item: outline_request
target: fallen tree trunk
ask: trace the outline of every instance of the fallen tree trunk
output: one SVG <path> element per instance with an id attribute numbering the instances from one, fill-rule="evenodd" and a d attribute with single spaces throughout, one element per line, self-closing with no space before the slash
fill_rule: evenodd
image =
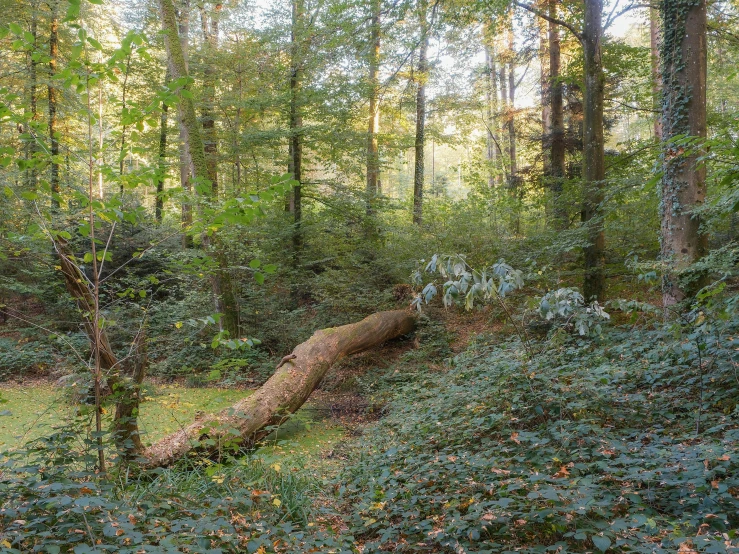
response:
<path id="1" fill-rule="evenodd" d="M 318 331 L 307 341 L 297 346 L 290 355 L 283 358 L 274 374 L 258 391 L 219 413 L 202 417 L 183 429 L 170 435 L 142 452 L 143 464 L 151 468 L 169 466 L 190 452 L 195 451 L 202 455 L 217 456 L 229 445 L 238 444 L 242 446 L 252 444 L 268 435 L 275 426 L 279 425 L 302 406 L 333 364 L 344 357 L 367 349 L 411 332 L 415 325 L 415 315 L 405 310 L 377 312 L 356 323 Z"/>

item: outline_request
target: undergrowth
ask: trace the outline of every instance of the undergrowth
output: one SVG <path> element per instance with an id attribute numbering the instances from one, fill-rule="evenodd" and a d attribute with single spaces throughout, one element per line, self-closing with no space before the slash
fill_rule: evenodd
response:
<path id="1" fill-rule="evenodd" d="M 511 552 L 675 552 L 679 545 L 702 552 L 739 551 L 739 435 L 735 349 L 739 343 L 732 330 L 706 337 L 699 372 L 693 343 L 656 328 L 649 330 L 612 330 L 597 340 L 569 338 L 528 360 L 519 341 L 481 346 L 458 355 L 447 372 L 415 373 L 413 382 L 393 383 L 396 398 L 389 413 L 360 443 L 342 477 L 341 494 L 354 533 L 365 545 L 365 551 L 506 553 Z"/>

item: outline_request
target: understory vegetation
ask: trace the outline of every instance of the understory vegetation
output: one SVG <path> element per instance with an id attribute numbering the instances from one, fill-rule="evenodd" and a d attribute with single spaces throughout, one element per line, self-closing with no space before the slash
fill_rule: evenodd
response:
<path id="1" fill-rule="evenodd" d="M 739 554 L 739 80 L 739 0 L 373 0 L 0 0 L 0 553 L 495 554 Z"/>

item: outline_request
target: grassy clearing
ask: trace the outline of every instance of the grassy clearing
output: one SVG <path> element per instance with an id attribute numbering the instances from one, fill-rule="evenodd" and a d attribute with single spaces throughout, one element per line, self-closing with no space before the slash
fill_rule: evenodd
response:
<path id="1" fill-rule="evenodd" d="M 149 444 L 190 423 L 196 412 L 214 413 L 229 406 L 250 393 L 245 391 L 211 388 L 187 388 L 175 386 L 150 387 L 141 406 L 139 422 L 144 444 Z M 0 451 L 16 448 L 28 440 L 41 436 L 70 415 L 73 408 L 62 389 L 47 385 L 0 388 L 0 397 L 8 401 L 0 406 L 0 411 L 8 415 L 0 416 Z M 286 455 L 306 455 L 328 446 L 344 434 L 342 429 L 326 420 L 315 420 L 307 410 L 299 413 L 269 438 L 268 445 L 261 450 L 266 458 L 273 459 Z"/>

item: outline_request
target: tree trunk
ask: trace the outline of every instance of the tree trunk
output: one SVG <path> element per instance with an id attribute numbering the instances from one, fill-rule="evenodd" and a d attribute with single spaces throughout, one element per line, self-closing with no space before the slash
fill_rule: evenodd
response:
<path id="1" fill-rule="evenodd" d="M 369 72 L 368 82 L 369 90 L 369 114 L 367 144 L 367 158 L 366 193 L 367 197 L 366 214 L 371 215 L 374 210 L 374 202 L 378 194 L 379 166 L 378 140 L 377 135 L 379 128 L 379 95 L 380 91 L 379 74 L 380 48 L 380 28 L 381 6 L 380 0 L 372 0 L 372 13 L 370 39 Z"/>
<path id="2" fill-rule="evenodd" d="M 659 8 L 651 5 L 649 9 L 650 21 L 650 45 L 651 63 L 652 81 L 653 105 L 658 111 L 660 104 L 660 99 L 662 90 L 661 81 L 659 43 Z M 662 123 L 661 118 L 658 114 L 654 120 L 654 134 L 655 138 L 658 142 L 662 140 Z"/>
<path id="3" fill-rule="evenodd" d="M 485 81 L 487 128 L 486 141 L 486 159 L 488 163 L 488 187 L 492 190 L 495 186 L 497 154 L 496 134 L 497 122 L 498 102 L 496 55 L 495 42 L 490 29 L 486 29 L 486 43 L 485 47 L 486 67 L 486 77 Z"/>
<path id="4" fill-rule="evenodd" d="M 118 360 L 112 348 L 105 328 L 95 324 L 96 300 L 88 285 L 89 281 L 80 270 L 66 242 L 62 239 L 56 239 L 53 244 L 57 254 L 67 290 L 75 300 L 83 318 L 84 329 L 89 339 L 94 359 L 99 362 L 99 371 L 104 372 L 104 378 L 117 403 L 112 428 L 115 433 L 114 439 L 119 450 L 124 457 L 129 457 L 133 453 L 140 451 L 141 447 L 136 416 L 139 402 L 139 389 L 145 375 L 147 364 L 145 352 L 145 336 L 143 331 L 136 337 L 131 360 Z M 121 377 L 122 361 L 128 361 L 133 370 L 131 378 Z M 96 400 L 99 400 L 100 383 L 96 377 Z"/>
<path id="5" fill-rule="evenodd" d="M 419 0 L 418 12 L 420 31 L 419 58 L 417 70 L 416 121 L 415 149 L 414 184 L 413 207 L 413 223 L 421 225 L 423 217 L 423 198 L 424 176 L 425 121 L 426 115 L 426 84 L 428 77 L 428 71 L 427 52 L 429 43 L 426 0 Z"/>
<path id="6" fill-rule="evenodd" d="M 509 106 L 508 99 L 508 82 L 505 58 L 501 55 L 500 62 L 500 69 L 499 73 L 501 102 L 500 135 L 502 139 L 508 131 Z M 510 142 L 507 140 L 503 140 L 504 148 L 502 164 L 505 167 L 510 162 Z M 509 167 L 504 171 L 506 186 L 510 181 L 510 176 Z"/>
<path id="7" fill-rule="evenodd" d="M 219 193 L 218 176 L 218 143 L 215 122 L 215 92 L 216 70 L 213 58 L 218 49 L 218 43 L 219 21 L 222 4 L 218 3 L 214 6 L 209 18 L 208 13 L 203 4 L 199 6 L 202 30 L 204 38 L 206 57 L 203 72 L 203 100 L 201 108 L 204 146 L 208 171 L 208 177 L 211 182 L 213 200 L 217 199 Z"/>
<path id="8" fill-rule="evenodd" d="M 29 135 L 25 149 L 25 160 L 31 164 L 26 168 L 25 183 L 27 190 L 32 191 L 36 190 L 38 178 L 38 172 L 36 166 L 36 154 L 38 151 L 36 136 L 36 127 L 39 117 L 37 106 L 37 90 L 38 86 L 37 69 L 38 64 L 37 51 L 37 40 L 38 2 L 34 0 L 31 3 L 31 13 L 30 32 L 32 36 L 32 43 L 31 48 L 28 53 L 29 67 L 28 88 L 29 86 L 30 121 L 25 127 L 25 132 Z"/>
<path id="9" fill-rule="evenodd" d="M 545 179 L 551 174 L 551 156 L 547 145 L 551 135 L 552 120 L 551 111 L 551 81 L 549 64 L 550 60 L 549 51 L 550 48 L 547 21 L 541 20 L 539 33 L 540 84 L 541 110 L 542 137 L 541 144 L 542 151 L 543 169 L 542 173 Z"/>
<path id="10" fill-rule="evenodd" d="M 584 79 L 585 83 L 583 117 L 584 133 L 583 139 L 584 185 L 582 219 L 585 226 L 588 245 L 584 250 L 584 275 L 583 294 L 587 301 L 595 299 L 602 301 L 605 289 L 604 259 L 605 241 L 603 223 L 600 208 L 604 198 L 604 185 L 605 173 L 603 115 L 604 93 L 604 78 L 601 54 L 603 0 L 585 0 L 584 27 L 582 35 L 582 41 L 584 56 Z"/>
<path id="11" fill-rule="evenodd" d="M 124 123 L 121 130 L 121 143 L 119 155 L 119 176 L 122 177 L 124 175 L 125 167 L 124 168 L 125 160 L 126 134 L 127 127 Z M 126 111 L 127 107 L 126 103 L 127 83 L 129 75 L 132 56 L 128 54 L 126 62 L 126 68 L 122 85 L 122 97 L 121 108 L 122 112 Z M 121 178 L 119 188 L 119 195 L 123 197 L 124 191 L 123 179 Z"/>
<path id="12" fill-rule="evenodd" d="M 180 181 L 183 191 L 188 196 L 192 190 L 191 177 L 193 173 L 191 161 L 186 142 L 186 134 L 184 118 L 184 110 L 178 106 L 178 124 L 180 139 L 179 147 L 180 169 Z M 184 70 L 188 71 L 190 5 L 190 0 L 180 0 L 179 13 L 174 15 L 178 23 L 179 42 L 184 62 Z M 192 207 L 190 201 L 186 199 L 182 203 L 181 220 L 182 228 L 186 231 L 183 236 L 183 248 L 193 248 L 193 236 L 187 231 L 193 224 Z M 168 67 L 168 71 L 171 77 L 171 71 Z"/>
<path id="13" fill-rule="evenodd" d="M 166 163 L 167 137 L 168 106 L 163 100 L 162 105 L 160 119 L 160 134 L 158 158 L 158 171 L 156 185 L 155 210 L 155 219 L 158 225 L 162 224 L 164 201 L 164 185 L 167 172 Z M 168 70 L 165 79 L 165 84 L 168 85 L 170 81 Z"/>
<path id="14" fill-rule="evenodd" d="M 303 245 L 302 224 L 302 156 L 303 152 L 302 135 L 302 90 L 304 53 L 301 47 L 304 31 L 303 27 L 305 14 L 304 0 L 292 0 L 291 50 L 290 103 L 289 128 L 290 132 L 289 155 L 288 169 L 297 183 L 293 188 L 289 201 L 289 209 L 293 216 L 294 224 L 292 237 L 293 247 L 293 262 L 297 267 Z"/>
<path id="15" fill-rule="evenodd" d="M 563 89 L 560 77 L 561 58 L 560 53 L 560 39 L 559 26 L 551 22 L 548 23 L 549 39 L 549 86 L 551 113 L 551 136 L 549 176 L 554 206 L 555 229 L 566 229 L 568 219 L 566 206 L 564 206 L 561 198 L 565 173 L 565 136 L 563 98 Z M 557 18 L 557 0 L 548 0 L 549 17 Z"/>
<path id="16" fill-rule="evenodd" d="M 411 332 L 415 325 L 415 315 L 405 310 L 376 313 L 356 323 L 318 331 L 307 341 L 297 346 L 290 355 L 285 357 L 274 374 L 259 390 L 216 415 L 204 416 L 185 428 L 165 438 L 141 453 L 145 465 L 150 468 L 168 466 L 192 451 L 211 456 L 219 455 L 227 444 L 249 445 L 268 435 L 274 426 L 280 425 L 302 406 L 333 364 L 344 357 L 367 349 Z"/>
<path id="17" fill-rule="evenodd" d="M 509 187 L 515 193 L 518 185 L 517 166 L 516 135 L 515 118 L 514 114 L 515 106 L 516 80 L 515 79 L 515 54 L 512 30 L 509 30 L 508 59 L 508 93 L 509 97 L 507 119 L 506 121 L 509 141 L 509 157 L 510 161 L 509 174 Z"/>
<path id="18" fill-rule="evenodd" d="M 57 70 L 58 48 L 58 0 L 50 0 L 51 16 L 49 42 L 49 69 L 48 92 L 48 131 L 50 143 L 51 162 L 50 167 L 51 208 L 53 212 L 58 211 L 60 206 L 59 198 L 60 188 L 59 163 L 58 164 L 59 148 L 58 132 L 56 128 L 57 118 L 57 92 L 53 84 Z"/>
<path id="19" fill-rule="evenodd" d="M 219 321 L 219 329 L 228 332 L 230 338 L 237 338 L 239 334 L 239 325 L 238 308 L 227 266 L 227 258 L 219 239 L 203 234 L 203 244 L 208 250 L 212 250 L 218 267 L 210 278 L 216 312 L 224 314 Z M 196 180 L 205 181 L 210 187 L 202 187 L 212 191 L 212 183 L 204 144 L 191 95 L 183 95 L 180 90 L 178 107 L 181 123 L 181 135 L 192 169 L 192 174 Z M 175 9 L 172 0 L 159 0 L 171 79 L 176 80 L 188 76 L 186 60 L 181 42 L 177 39 L 178 31 Z"/>
<path id="20" fill-rule="evenodd" d="M 662 47 L 663 107 L 663 168 L 661 214 L 661 256 L 666 265 L 663 282 L 663 302 L 666 307 L 676 304 L 694 293 L 701 282 L 681 283 L 678 278 L 680 272 L 702 257 L 707 247 L 707 237 L 700 233 L 700 217 L 692 212 L 704 203 L 706 192 L 706 167 L 699 159 L 703 154 L 701 145 L 689 148 L 673 142 L 676 137 L 695 137 L 703 140 L 706 136 L 707 18 L 705 0 L 677 0 L 662 3 L 663 39 Z"/>

